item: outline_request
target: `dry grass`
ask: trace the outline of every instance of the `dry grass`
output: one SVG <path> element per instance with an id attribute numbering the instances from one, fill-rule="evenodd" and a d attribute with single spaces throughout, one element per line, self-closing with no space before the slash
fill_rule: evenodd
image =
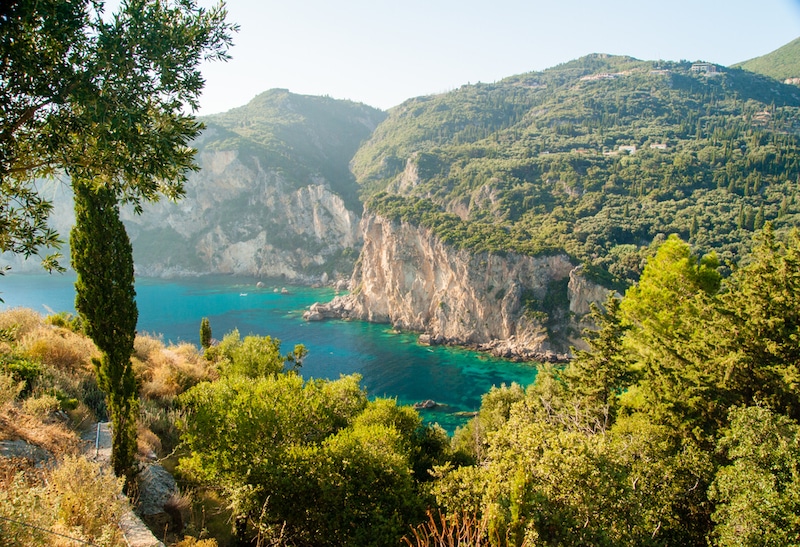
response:
<path id="1" fill-rule="evenodd" d="M 185 343 L 177 346 L 171 346 L 149 354 L 148 360 L 139 364 L 139 374 L 143 381 L 141 391 L 142 397 L 169 402 L 176 396 L 202 381 L 213 380 L 216 376 L 216 372 L 212 365 L 202 356 L 192 344 Z"/>
<path id="2" fill-rule="evenodd" d="M 140 423 L 137 430 L 138 455 L 144 459 L 154 459 L 161 455 L 162 455 L 162 445 L 161 440 L 151 429 Z"/>
<path id="3" fill-rule="evenodd" d="M 29 443 L 43 448 L 58 458 L 63 456 L 79 454 L 81 447 L 81 442 L 76 432 L 60 421 L 42 420 L 25 412 L 21 408 L 9 407 L 0 413 L 0 439 L 7 440 L 22 439 Z"/>
<path id="4" fill-rule="evenodd" d="M 464 546 L 475 547 L 495 545 L 512 545 L 508 537 L 491 537 L 488 520 L 485 516 L 481 518 L 476 515 L 467 513 L 450 515 L 440 512 L 436 516 L 432 511 L 428 511 L 428 520 L 414 528 L 410 534 L 402 538 L 402 542 L 409 547 L 459 547 Z M 528 547 L 532 543 L 526 538 L 520 547 Z"/>
<path id="5" fill-rule="evenodd" d="M 26 333 L 19 342 L 19 352 L 26 357 L 39 361 L 56 369 L 76 371 L 89 369 L 91 365 L 91 359 L 99 356 L 97 348 L 90 339 L 66 329 L 49 325 L 43 325 Z"/>
<path id="6" fill-rule="evenodd" d="M 19 341 L 25 335 L 39 327 L 43 324 L 43 319 L 41 315 L 34 311 L 28 308 L 17 307 L 1 312 L 0 313 L 0 331 L 8 341 L 13 342 Z"/>
<path id="7" fill-rule="evenodd" d="M 158 336 L 146 333 L 137 334 L 134 341 L 134 356 L 139 360 L 143 362 L 148 360 L 152 354 L 163 351 L 165 347 L 162 338 Z"/>

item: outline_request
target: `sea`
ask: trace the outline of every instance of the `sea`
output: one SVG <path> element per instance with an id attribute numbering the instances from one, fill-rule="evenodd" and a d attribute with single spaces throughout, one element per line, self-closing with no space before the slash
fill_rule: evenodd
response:
<path id="1" fill-rule="evenodd" d="M 199 346 L 199 328 L 202 317 L 208 317 L 214 338 L 219 339 L 236 328 L 242 337 L 250 334 L 267 335 L 280 340 L 282 353 L 290 352 L 296 344 L 304 344 L 308 351 L 300 372 L 306 378 L 336 379 L 341 375 L 358 373 L 369 396 L 395 398 L 399 404 L 411 404 L 431 400 L 438 404 L 435 408 L 419 411 L 426 422 L 439 424 L 451 434 L 480 408 L 481 397 L 493 387 L 515 382 L 525 386 L 534 381 L 537 370 L 535 364 L 511 362 L 457 347 L 419 345 L 416 333 L 398 331 L 386 324 L 336 320 L 306 322 L 301 315 L 313 303 L 330 301 L 336 294 L 333 289 L 289 285 L 279 280 L 255 279 L 227 276 L 173 279 L 137 278 L 135 285 L 139 314 L 137 331 L 159 336 L 166 344 L 186 342 Z M 0 277 L 0 309 L 27 307 L 45 315 L 64 311 L 74 313 L 74 274 L 7 274 Z"/>

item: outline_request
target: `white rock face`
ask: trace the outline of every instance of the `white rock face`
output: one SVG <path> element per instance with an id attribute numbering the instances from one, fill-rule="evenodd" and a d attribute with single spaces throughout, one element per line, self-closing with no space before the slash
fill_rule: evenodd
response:
<path id="1" fill-rule="evenodd" d="M 567 283 L 575 268 L 566 255 L 534 257 L 515 255 L 472 254 L 444 244 L 428 230 L 405 223 L 392 222 L 378 216 L 366 215 L 361 222 L 364 245 L 351 282 L 352 292 L 346 303 L 339 301 L 336 305 L 349 317 L 378 322 L 388 322 L 399 328 L 425 333 L 428 340 L 471 345 L 480 345 L 499 340 L 509 341 L 508 347 L 542 354 L 554 351 L 566 351 L 569 344 L 576 342 L 578 321 L 568 313 L 574 302 L 582 304 L 603 292 L 587 293 L 583 287 L 594 286 L 589 281 L 568 291 Z M 561 314 L 556 310 L 545 327 L 542 316 L 530 313 L 525 301 L 544 302 L 555 286 L 564 292 Z M 551 339 L 555 330 L 562 334 L 560 343 Z M 319 308 L 315 318 L 326 315 Z"/>
<path id="2" fill-rule="evenodd" d="M 326 181 L 317 177 L 298 187 L 297 181 L 289 182 L 279 172 L 266 169 L 259 164 L 247 165 L 239 156 L 239 151 L 203 151 L 196 157 L 202 171 L 191 176 L 186 186 L 186 196 L 177 203 L 162 202 L 148 205 L 141 217 L 126 213 L 124 217 L 135 250 L 137 273 L 150 276 L 188 275 L 214 273 L 274 277 L 282 276 L 292 281 L 313 282 L 325 276 L 347 276 L 350 271 L 324 272 L 326 262 L 344 249 L 360 247 L 359 216 L 347 208 L 343 199 L 332 191 Z M 161 249 L 153 239 L 161 239 L 168 249 Z"/>

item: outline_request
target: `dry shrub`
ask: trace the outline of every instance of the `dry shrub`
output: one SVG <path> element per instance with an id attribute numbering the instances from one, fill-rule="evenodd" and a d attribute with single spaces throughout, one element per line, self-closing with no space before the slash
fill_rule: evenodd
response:
<path id="1" fill-rule="evenodd" d="M 54 518 L 50 500 L 44 487 L 29 484 L 21 472 L 16 474 L 0 491 L 0 512 L 5 518 L 0 520 L 0 537 L 4 545 L 48 545 L 53 537 L 38 528 L 48 528 L 52 526 Z M 25 526 L 17 523 L 30 523 L 38 527 Z M 14 519 L 15 523 L 5 519 Z"/>
<path id="2" fill-rule="evenodd" d="M 89 541 L 109 545 L 122 544 L 122 536 L 117 524 L 127 508 L 122 496 L 122 490 L 124 479 L 115 477 L 110 470 L 104 470 L 99 464 L 89 461 L 83 457 L 67 457 L 50 475 L 49 490 L 57 499 L 57 518 L 71 531 L 71 535 L 78 532 Z"/>
<path id="3" fill-rule="evenodd" d="M 15 400 L 25 387 L 25 382 L 18 382 L 10 375 L 0 371 L 0 410 Z"/>
<path id="4" fill-rule="evenodd" d="M 151 429 L 140 423 L 137 430 L 137 434 L 138 452 L 141 457 L 149 459 L 157 457 L 161 452 L 162 448 L 162 444 L 159 438 Z"/>
<path id="5" fill-rule="evenodd" d="M 64 370 L 77 370 L 84 369 L 90 366 L 92 357 L 99 356 L 96 346 L 89 338 L 58 327 L 44 326 L 28 332 L 20 342 L 20 348 L 23 354 L 29 358 L 38 360 L 47 365 Z"/>
<path id="6" fill-rule="evenodd" d="M 15 307 L 0 313 L 0 333 L 2 337 L 12 341 L 18 341 L 27 334 L 42 325 L 43 321 L 42 316 L 30 308 Z"/>
<path id="7" fill-rule="evenodd" d="M 142 393 L 142 398 L 158 399 L 165 401 L 170 401 L 176 396 L 203 381 L 215 379 L 215 372 L 210 364 L 203 358 L 192 344 L 185 343 L 177 346 L 171 346 L 156 353 L 151 353 L 140 376 L 143 380 Z"/>
<path id="8" fill-rule="evenodd" d="M 428 520 L 412 529 L 412 533 L 403 537 L 401 541 L 410 547 L 454 547 L 463 546 L 476 547 L 494 545 L 510 545 L 509 538 L 496 537 L 496 534 L 490 534 L 488 519 L 485 515 L 482 519 L 474 514 L 465 513 L 448 515 L 439 511 L 437 516 L 432 511 L 428 511 Z M 531 543 L 526 537 L 521 547 L 528 547 Z"/>
<path id="9" fill-rule="evenodd" d="M 218 542 L 214 539 L 199 539 L 189 536 L 185 536 L 184 539 L 176 543 L 173 547 L 218 547 Z"/>
<path id="10" fill-rule="evenodd" d="M 27 413 L 40 419 L 45 419 L 52 413 L 60 409 L 60 405 L 59 400 L 53 395 L 45 393 L 34 397 L 30 397 L 23 402 L 23 410 Z"/>
<path id="11" fill-rule="evenodd" d="M 162 338 L 158 336 L 146 333 L 137 334 L 134 341 L 134 356 L 141 361 L 146 361 L 150 358 L 151 354 L 162 351 L 165 347 Z"/>

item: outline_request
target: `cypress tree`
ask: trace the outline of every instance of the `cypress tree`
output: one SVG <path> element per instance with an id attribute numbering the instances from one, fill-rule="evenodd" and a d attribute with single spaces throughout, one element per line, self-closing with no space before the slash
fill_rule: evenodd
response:
<path id="1" fill-rule="evenodd" d="M 93 359 L 98 385 L 106 395 L 106 402 L 113 429 L 111 463 L 116 474 L 131 479 L 137 446 L 136 433 L 136 421 L 138 410 L 136 383 L 130 358 L 132 353 L 138 314 L 135 298 L 132 247 L 124 226 L 120 219 L 116 195 L 112 189 L 73 177 L 76 222 L 70 237 L 73 269 L 77 272 L 75 305 L 84 322 L 86 332 L 101 352 L 101 359 Z"/>
<path id="2" fill-rule="evenodd" d="M 200 332 L 200 341 L 201 345 L 204 349 L 208 349 L 211 345 L 212 336 L 212 332 L 209 320 L 207 317 L 203 317 L 201 321 Z"/>

